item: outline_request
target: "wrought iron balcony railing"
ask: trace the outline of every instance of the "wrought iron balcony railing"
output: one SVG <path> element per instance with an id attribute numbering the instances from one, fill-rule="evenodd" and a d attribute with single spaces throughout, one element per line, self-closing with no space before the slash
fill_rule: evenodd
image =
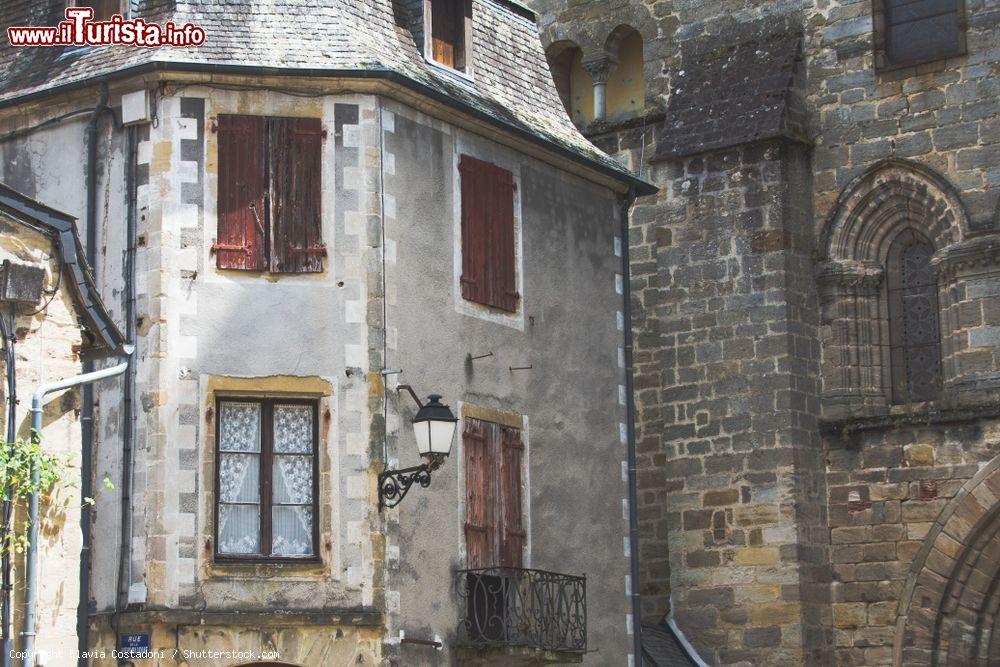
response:
<path id="1" fill-rule="evenodd" d="M 516 646 L 556 651 L 586 652 L 587 643 L 586 578 L 533 569 L 494 567 L 457 571 L 456 583 L 461 602 L 462 618 L 459 626 L 460 644 L 476 647 Z"/>

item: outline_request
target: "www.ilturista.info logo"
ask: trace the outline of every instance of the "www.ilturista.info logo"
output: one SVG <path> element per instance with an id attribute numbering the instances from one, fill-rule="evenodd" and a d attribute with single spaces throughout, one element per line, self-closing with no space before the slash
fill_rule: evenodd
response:
<path id="1" fill-rule="evenodd" d="M 163 24 L 149 23 L 140 18 L 126 19 L 117 13 L 105 21 L 92 21 L 95 12 L 89 7 L 70 7 L 65 10 L 66 20 L 53 27 L 16 26 L 6 28 L 10 44 L 15 47 L 124 45 L 144 47 L 170 46 L 175 47 L 200 46 L 205 42 L 206 36 L 204 29 L 191 23 L 180 25 L 170 22 Z"/>

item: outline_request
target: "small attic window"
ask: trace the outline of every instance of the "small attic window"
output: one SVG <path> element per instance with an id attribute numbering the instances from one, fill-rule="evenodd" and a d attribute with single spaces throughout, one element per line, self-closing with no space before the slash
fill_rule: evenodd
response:
<path id="1" fill-rule="evenodd" d="M 425 54 L 429 60 L 467 74 L 471 51 L 472 13 L 471 0 L 424 0 L 425 32 Z"/>
<path id="2" fill-rule="evenodd" d="M 94 14 L 91 20 L 95 22 L 100 21 L 109 21 L 114 14 L 122 14 L 121 4 L 121 0 L 76 0 L 72 5 L 78 7 L 89 7 L 94 10 Z"/>

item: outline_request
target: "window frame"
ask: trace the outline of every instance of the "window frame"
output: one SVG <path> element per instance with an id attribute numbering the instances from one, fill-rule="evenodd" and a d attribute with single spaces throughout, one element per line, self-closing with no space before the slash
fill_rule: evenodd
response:
<path id="1" fill-rule="evenodd" d="M 117 10 L 107 17 L 98 17 L 96 11 L 92 21 L 94 22 L 110 20 L 113 15 L 120 15 L 124 18 L 129 19 L 128 12 L 129 3 L 124 2 L 121 0 L 116 0 Z M 80 7 L 87 6 L 80 0 L 72 0 L 67 4 L 71 7 Z"/>
<path id="2" fill-rule="evenodd" d="M 967 55 L 968 51 L 967 42 L 967 26 L 965 6 L 964 0 L 955 0 L 958 26 L 958 49 L 952 54 L 937 56 L 897 64 L 889 63 L 886 50 L 887 42 L 887 31 L 884 0 L 872 0 L 873 69 L 878 73 L 889 72 L 915 67 L 952 58 Z"/>
<path id="3" fill-rule="evenodd" d="M 215 396 L 215 434 L 213 482 L 214 493 L 213 504 L 213 560 L 217 563 L 294 563 L 315 564 L 322 561 L 319 550 L 320 503 L 319 498 L 319 398 L 315 398 L 229 394 Z M 259 540 L 262 552 L 266 543 L 270 552 L 273 542 L 272 510 L 274 506 L 272 485 L 274 452 L 273 410 L 276 405 L 306 405 L 312 408 L 313 439 L 312 504 L 313 515 L 312 536 L 312 555 L 277 555 L 221 553 L 219 549 L 219 541 L 221 493 L 220 488 L 221 430 L 222 419 L 221 404 L 226 402 L 258 403 L 261 407 L 261 428 L 259 490 L 260 509 Z"/>
<path id="4" fill-rule="evenodd" d="M 424 44 L 423 52 L 425 60 L 430 64 L 451 73 L 457 74 L 466 78 L 472 78 L 473 44 L 473 0 L 423 0 L 423 22 Z M 433 51 L 433 8 L 434 2 L 454 2 L 461 5 L 463 17 L 462 24 L 462 67 L 454 67 L 436 60 Z"/>

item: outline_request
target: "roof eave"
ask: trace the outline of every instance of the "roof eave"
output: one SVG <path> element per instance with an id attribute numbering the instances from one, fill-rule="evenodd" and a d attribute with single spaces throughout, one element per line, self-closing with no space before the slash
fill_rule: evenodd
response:
<path id="1" fill-rule="evenodd" d="M 619 170 L 575 151 L 545 137 L 490 115 L 443 92 L 388 68 L 347 69 L 281 68 L 257 65 L 244 65 L 163 61 L 152 61 L 50 87 L 30 93 L 0 100 L 0 110 L 90 86 L 98 83 L 159 72 L 173 72 L 212 73 L 241 75 L 379 79 L 400 85 L 438 102 L 457 108 L 477 119 L 501 126 L 508 132 L 595 171 L 607 178 L 621 183 L 623 191 L 631 187 L 638 196 L 654 195 L 658 188 L 623 169 Z"/>
<path id="2" fill-rule="evenodd" d="M 79 315 L 85 329 L 94 336 L 95 346 L 81 350 L 81 355 L 90 358 L 108 356 L 123 356 L 129 353 L 129 348 L 120 330 L 111 318 L 100 296 L 86 262 L 74 218 L 38 202 L 4 185 L 0 190 L 0 210 L 15 220 L 48 235 L 54 239 L 62 268 L 66 272 L 74 298 L 80 308 Z"/>

